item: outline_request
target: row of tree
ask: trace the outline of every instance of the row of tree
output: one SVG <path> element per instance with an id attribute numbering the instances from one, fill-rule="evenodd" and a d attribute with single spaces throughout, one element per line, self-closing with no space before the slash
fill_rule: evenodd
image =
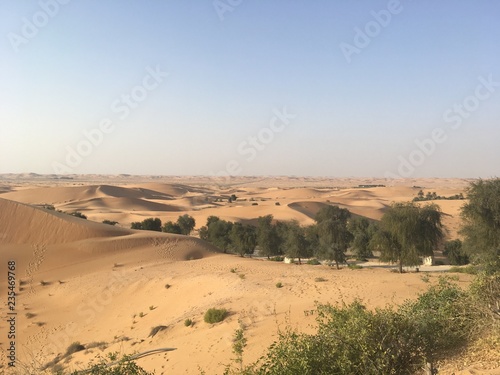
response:
<path id="1" fill-rule="evenodd" d="M 460 200 L 465 199 L 464 195 L 461 193 L 446 197 L 447 196 L 441 196 L 436 194 L 438 193 L 434 192 L 427 192 L 425 195 L 423 191 L 424 190 L 420 190 L 415 198 L 413 198 L 413 201 L 419 201 L 440 200 Z"/>
<path id="2" fill-rule="evenodd" d="M 380 260 L 398 264 L 399 272 L 403 272 L 403 266 L 416 266 L 422 263 L 422 257 L 432 256 L 443 239 L 443 231 L 440 208 L 434 204 L 420 206 L 413 202 L 404 202 L 391 205 L 378 223 L 362 217 L 353 217 L 348 210 L 337 206 L 324 206 L 315 217 L 315 224 L 305 227 L 300 226 L 297 221 L 285 222 L 275 221 L 272 215 L 259 217 L 256 226 L 223 220 L 215 216 L 210 216 L 207 220 L 207 224 L 200 229 L 200 238 L 212 243 L 224 251 L 243 255 L 253 253 L 257 245 L 261 255 L 269 257 L 278 256 L 285 256 L 296 259 L 300 262 L 304 258 L 314 257 L 339 265 L 346 262 L 348 249 L 356 259 L 363 260 L 373 255 L 373 251 L 380 252 Z M 468 257 L 462 254 L 461 242 L 456 240 L 447 243 L 445 249 L 454 263 L 461 264 L 468 262 Z"/>
<path id="3" fill-rule="evenodd" d="M 260 255 L 269 257 L 280 256 L 285 256 L 296 259 L 300 262 L 304 258 L 315 257 L 333 262 L 338 266 L 346 261 L 346 251 L 351 247 L 357 259 L 364 259 L 372 255 L 370 247 L 370 242 L 376 230 L 376 224 L 365 218 L 356 218 L 352 219 L 349 210 L 334 206 L 324 206 L 316 216 L 314 225 L 303 227 L 296 221 L 287 222 L 275 221 L 272 215 L 258 217 L 257 226 L 223 220 L 215 216 L 208 217 L 206 225 L 200 228 L 200 238 L 210 242 L 226 252 L 232 252 L 242 255 L 253 253 L 258 245 L 260 251 Z"/>
<path id="4" fill-rule="evenodd" d="M 215 216 L 208 217 L 206 225 L 199 229 L 200 238 L 210 242 L 225 252 L 232 252 L 242 255 L 253 253 L 257 245 L 262 256 L 286 256 L 300 261 L 304 258 L 314 257 L 334 263 L 338 266 L 346 261 L 346 254 L 349 248 L 357 259 L 364 259 L 371 256 L 375 250 L 380 252 L 380 260 L 398 264 L 400 273 L 404 266 L 415 266 L 421 264 L 421 257 L 432 256 L 443 239 L 442 215 L 438 206 L 434 204 L 422 205 L 416 202 L 400 202 L 391 204 L 378 223 L 361 217 L 353 218 L 348 210 L 337 206 L 326 206 L 319 210 L 315 218 L 315 224 L 305 227 L 300 226 L 297 221 L 285 222 L 275 221 L 272 215 L 259 217 L 256 226 L 223 220 Z M 463 241 L 457 240 L 448 241 L 444 247 L 444 252 L 454 264 L 465 264 L 471 261 L 488 267 L 494 271 L 500 269 L 500 179 L 486 181 L 480 180 L 471 184 L 467 191 L 468 202 L 462 207 L 461 214 L 463 223 L 460 231 Z M 161 220 L 157 218 L 149 218 L 141 222 L 132 223 L 132 229 L 154 230 L 189 235 L 195 226 L 195 219 L 188 215 L 182 215 L 175 223 L 170 221 L 162 225 Z"/>
<path id="5" fill-rule="evenodd" d="M 140 222 L 133 222 L 131 225 L 131 229 L 145 230 L 149 230 L 170 233 L 186 235 L 190 234 L 194 228 L 196 224 L 195 219 L 189 215 L 185 214 L 186 215 L 179 216 L 176 222 L 169 221 L 162 225 L 162 221 L 158 218 L 148 218 Z"/>

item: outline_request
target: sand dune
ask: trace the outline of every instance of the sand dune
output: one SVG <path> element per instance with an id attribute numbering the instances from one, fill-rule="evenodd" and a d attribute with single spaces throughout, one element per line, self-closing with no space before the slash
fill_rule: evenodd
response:
<path id="1" fill-rule="evenodd" d="M 100 210 L 104 209 L 113 210 L 142 211 L 183 211 L 183 208 L 172 204 L 167 204 L 135 198 L 127 197 L 121 197 L 117 198 L 96 198 L 63 204 L 57 206 L 58 209 L 67 210 Z"/>
<path id="2" fill-rule="evenodd" d="M 151 183 L 144 183 L 146 184 L 133 185 L 138 188 L 144 189 L 148 189 L 153 191 L 160 192 L 164 194 L 177 197 L 195 193 L 204 194 L 209 194 L 213 191 L 210 189 L 197 187 L 180 184 Z"/>
<path id="3" fill-rule="evenodd" d="M 315 317 L 304 313 L 314 309 L 316 302 L 348 303 L 359 296 L 369 308 L 379 307 L 413 298 L 428 286 L 417 273 L 399 275 L 382 268 L 337 271 L 326 266 L 290 265 L 217 253 L 214 247 L 196 238 L 155 232 L 129 230 L 130 222 L 158 216 L 165 222 L 186 213 L 195 217 L 199 229 L 211 214 L 227 220 L 255 223 L 258 216 L 272 214 L 276 220 L 297 220 L 303 225 L 311 224 L 317 211 L 329 203 L 350 209 L 353 214 L 379 219 L 390 202 L 411 200 L 422 186 L 429 186 L 440 195 L 451 195 L 462 191 L 463 181 L 448 180 L 444 182 L 416 179 L 384 188 L 352 188 L 358 184 L 377 183 L 377 179 L 272 179 L 243 177 L 232 185 L 219 187 L 211 179 L 174 177 L 170 179 L 134 178 L 124 176 L 83 178 L 75 175 L 75 181 L 43 181 L 36 175 L 38 188 L 27 180 L 9 179 L 2 182 L 0 201 L 0 263 L 14 258 L 18 264 L 18 279 L 23 281 L 18 299 L 19 357 L 24 363 L 37 362 L 44 364 L 66 349 L 72 342 L 79 341 L 85 345 L 101 341 L 107 346 L 103 351 L 96 348 L 76 353 L 64 365 L 71 369 L 79 369 L 97 356 L 116 351 L 127 354 L 163 347 L 175 347 L 175 351 L 139 359 L 140 366 L 159 374 L 196 374 L 199 366 L 209 374 L 222 373 L 224 365 L 234 357 L 231 351 L 233 331 L 244 323 L 248 344 L 245 353 L 245 363 L 256 360 L 277 336 L 278 325 L 282 328 L 288 325 L 303 331 L 311 330 Z M 443 220 L 450 236 L 454 236 L 459 226 L 459 210 L 464 201 L 436 201 L 446 215 Z M 91 220 L 116 219 L 122 227 L 114 227 L 31 206 L 46 202 L 64 210 L 82 210 Z M 214 326 L 203 323 L 203 314 L 210 307 L 224 307 L 230 311 L 229 318 Z M 6 279 L 0 276 L 1 298 L 5 301 Z M 239 198 L 236 202 L 214 201 L 232 194 Z M 151 338 L 150 330 L 160 324 L 166 328 Z M 477 365 L 463 370 L 462 374 L 479 373 Z M 459 275 L 463 286 L 471 279 L 469 275 Z M 189 317 L 195 326 L 185 327 L 183 321 Z M 0 339 L 0 348 L 6 348 L 3 335 Z M 430 274 L 431 283 L 437 280 L 437 274 Z M 283 282 L 284 288 L 276 288 L 276 282 Z M 3 316 L 7 312 L 2 304 L 0 312 Z M 0 366 L 6 362 L 2 356 Z"/>
<path id="4" fill-rule="evenodd" d="M 91 222 L 62 213 L 34 207 L 28 206 L 24 204 L 0 198 L 0 232 L 2 235 L 0 238 L 1 243 L 7 243 L 20 244 L 24 243 L 31 244 L 52 244 L 70 242 L 97 237 L 112 237 L 128 235 L 131 231 L 124 229 L 102 224 Z"/>
<path id="5" fill-rule="evenodd" d="M 111 197 L 118 198 L 141 199 L 158 199 L 167 200 L 172 199 L 172 195 L 148 189 L 140 188 L 130 188 L 118 186 L 102 185 L 91 185 L 89 186 L 73 186 L 27 189 L 6 193 L 1 196 L 4 198 L 26 203 L 39 204 L 58 204 L 98 198 L 106 198 Z"/>

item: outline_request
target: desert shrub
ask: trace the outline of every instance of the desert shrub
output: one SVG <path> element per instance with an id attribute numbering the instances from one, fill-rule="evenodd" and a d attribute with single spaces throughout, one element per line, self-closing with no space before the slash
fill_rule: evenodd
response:
<path id="1" fill-rule="evenodd" d="M 108 344 L 107 343 L 103 341 L 98 341 L 100 342 L 92 342 L 86 345 L 86 349 L 98 348 L 102 350 L 106 349 L 108 346 Z"/>
<path id="2" fill-rule="evenodd" d="M 103 220 L 102 223 L 114 226 L 117 224 L 119 223 L 116 221 L 107 220 Z"/>
<path id="3" fill-rule="evenodd" d="M 275 257 L 270 257 L 269 260 L 271 261 L 282 262 L 284 261 L 284 257 L 282 256 L 273 256 Z"/>
<path id="4" fill-rule="evenodd" d="M 182 230 L 180 226 L 178 224 L 171 221 L 167 221 L 162 228 L 162 231 L 168 233 L 178 234 L 182 234 Z"/>
<path id="5" fill-rule="evenodd" d="M 478 270 L 476 266 L 472 265 L 467 265 L 469 266 L 461 266 L 463 267 L 458 266 L 454 266 L 449 268 L 448 272 L 455 273 L 459 273 L 472 274 L 474 275 L 478 273 Z"/>
<path id="6" fill-rule="evenodd" d="M 402 375 L 420 373 L 426 362 L 434 363 L 457 349 L 462 348 L 484 332 L 491 332 L 493 327 L 497 327 L 495 332 L 500 335 L 498 325 L 498 301 L 500 297 L 500 276 L 480 276 L 468 290 L 463 290 L 446 278 L 442 278 L 414 301 L 407 302 L 398 308 L 390 307 L 368 311 L 359 300 L 347 305 L 318 305 L 316 310 L 318 329 L 315 334 L 303 334 L 292 330 L 280 331 L 278 340 L 268 348 L 267 353 L 257 362 L 244 369 L 240 374 L 276 375 L 280 374 L 387 374 Z M 484 322 L 492 323 L 485 327 Z"/>
<path id="7" fill-rule="evenodd" d="M 283 286 L 282 282 L 277 282 L 276 284 L 276 288 L 282 288 Z"/>
<path id="8" fill-rule="evenodd" d="M 158 218 L 148 218 L 140 222 L 132 222 L 131 225 L 131 229 L 146 230 L 156 231 L 161 232 L 162 230 L 162 223 L 160 219 Z"/>
<path id="9" fill-rule="evenodd" d="M 193 325 L 193 323 L 192 319 L 188 319 L 190 318 L 186 319 L 184 322 L 184 325 L 187 327 L 189 327 Z"/>
<path id="10" fill-rule="evenodd" d="M 475 323 L 475 318 L 472 313 L 469 301 L 468 294 L 453 283 L 449 279 L 441 277 L 437 285 L 433 285 L 415 301 L 407 303 L 399 309 L 416 325 L 418 333 L 422 342 L 422 347 L 425 357 L 430 361 L 443 356 L 447 351 L 461 346 L 467 341 L 470 330 Z"/>
<path id="11" fill-rule="evenodd" d="M 472 306 L 477 315 L 482 316 L 482 324 L 475 325 L 476 327 L 488 331 L 494 332 L 500 340 L 500 274 L 498 272 L 492 275 L 481 274 L 475 278 L 469 288 L 471 301 L 470 305 Z"/>
<path id="12" fill-rule="evenodd" d="M 315 282 L 325 282 L 328 280 L 322 277 L 316 277 L 315 280 Z"/>
<path id="13" fill-rule="evenodd" d="M 148 337 L 153 337 L 158 333 L 162 331 L 167 329 L 167 326 L 161 325 L 159 325 L 152 328 Z"/>
<path id="14" fill-rule="evenodd" d="M 221 309 L 212 308 L 208 309 L 204 316 L 204 321 L 207 323 L 212 324 L 217 323 L 223 321 L 226 317 L 228 313 L 229 312 L 225 309 Z"/>
<path id="15" fill-rule="evenodd" d="M 348 306 L 341 308 L 328 305 L 320 306 L 318 311 L 320 326 L 317 334 L 311 335 L 288 332 L 280 334 L 279 341 L 271 347 L 262 365 L 260 374 L 398 374 L 413 374 L 423 363 L 423 357 L 416 327 L 403 315 L 395 313 L 390 310 L 380 310 L 375 313 L 367 310 L 358 301 Z"/>
<path id="16" fill-rule="evenodd" d="M 73 342 L 73 343 L 69 345 L 64 356 L 66 357 L 72 354 L 86 349 L 85 348 L 80 342 Z"/>
<path id="17" fill-rule="evenodd" d="M 320 265 L 321 263 L 315 258 L 311 259 L 310 258 L 307 262 L 307 264 L 312 265 Z"/>
<path id="18" fill-rule="evenodd" d="M 125 374 L 130 375 L 154 375 L 154 371 L 153 373 L 148 372 L 138 365 L 135 362 L 130 356 L 125 356 L 117 363 L 108 367 L 108 364 L 103 360 L 100 361 L 100 363 L 93 365 L 88 369 L 84 372 L 80 371 L 75 371 L 70 374 L 72 375 L 79 375 L 83 373 L 94 375 L 121 375 Z"/>
<path id="19" fill-rule="evenodd" d="M 352 270 L 362 269 L 363 267 L 357 264 L 348 264 L 348 268 Z"/>
<path id="20" fill-rule="evenodd" d="M 69 215 L 84 219 L 87 219 L 87 216 L 80 212 L 76 211 L 75 212 L 69 213 Z"/>

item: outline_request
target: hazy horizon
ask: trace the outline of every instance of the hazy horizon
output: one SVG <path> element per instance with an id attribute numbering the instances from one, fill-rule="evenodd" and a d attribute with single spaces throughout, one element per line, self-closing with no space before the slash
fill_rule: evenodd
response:
<path id="1" fill-rule="evenodd" d="M 499 3 L 492 0 L 471 1 L 433 1 L 307 2 L 221 0 L 196 2 L 118 1 L 111 2 L 56 0 L 10 1 L 0 3 L 0 79 L 2 83 L 0 119 L 0 173 L 77 174 L 112 174 L 190 176 L 400 177 L 489 178 L 500 175 L 500 166 L 493 164 L 500 159 L 499 137 L 500 99 Z"/>

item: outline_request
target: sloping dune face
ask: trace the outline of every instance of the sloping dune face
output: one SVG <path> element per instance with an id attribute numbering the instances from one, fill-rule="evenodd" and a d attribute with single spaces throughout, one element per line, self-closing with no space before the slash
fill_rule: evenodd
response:
<path id="1" fill-rule="evenodd" d="M 70 242 L 86 239 L 100 237 L 114 237 L 127 235 L 133 232 L 128 230 L 100 224 L 73 217 L 69 215 L 30 206 L 20 203 L 0 198 L 0 242 L 15 244 L 54 244 Z"/>

